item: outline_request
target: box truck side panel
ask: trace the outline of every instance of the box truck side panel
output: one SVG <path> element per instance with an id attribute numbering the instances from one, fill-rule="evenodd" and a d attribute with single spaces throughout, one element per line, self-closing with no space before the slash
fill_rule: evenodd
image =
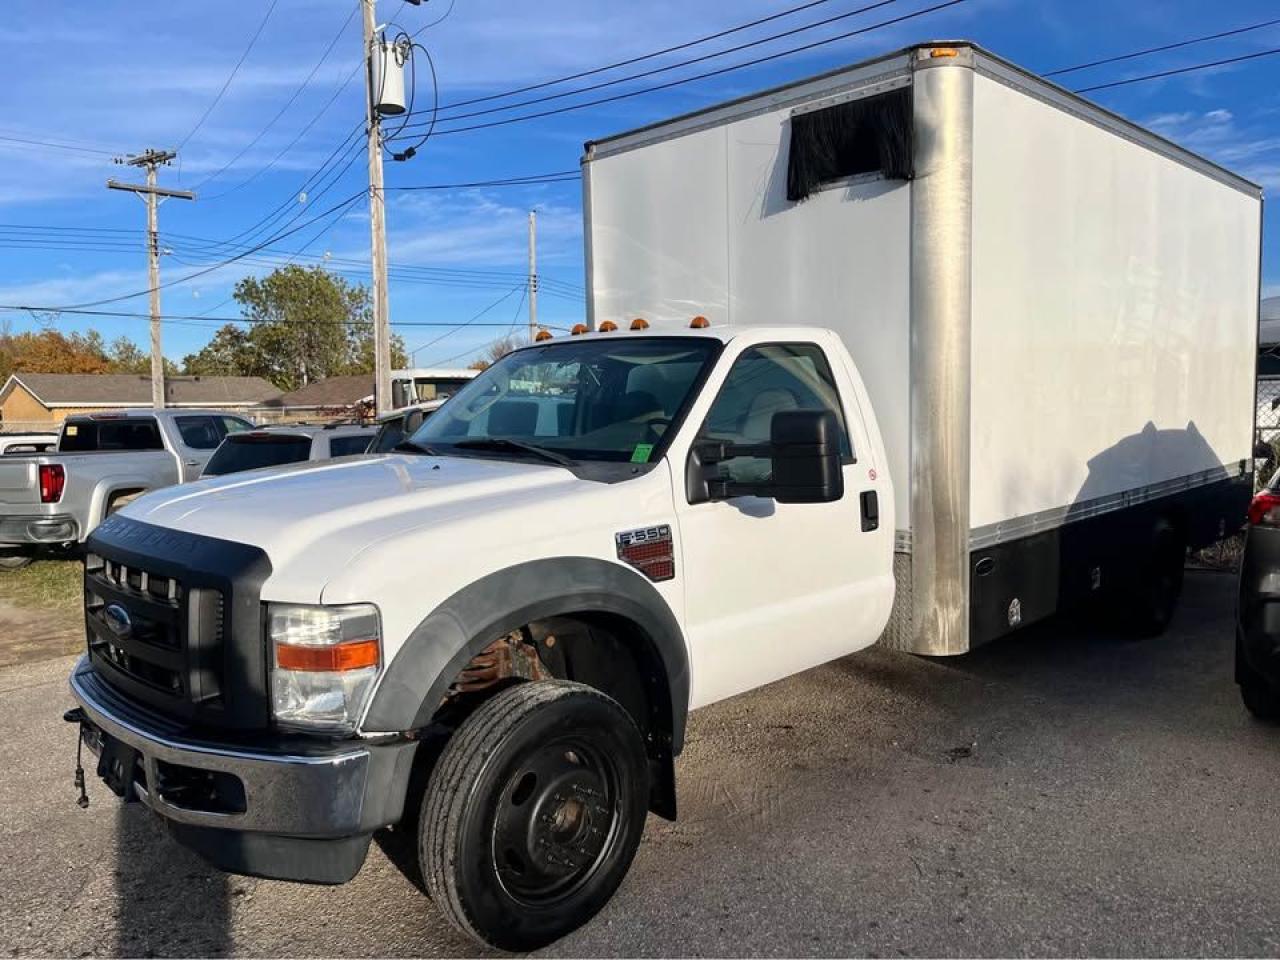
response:
<path id="1" fill-rule="evenodd" d="M 727 268 L 725 127 L 717 127 L 593 160 L 583 167 L 588 180 L 589 204 L 586 209 L 591 274 L 588 279 L 594 324 L 612 320 L 624 328 L 633 317 L 680 319 L 687 325 L 689 319 L 701 313 L 720 326 L 728 322 L 729 279 Z"/>
<path id="2" fill-rule="evenodd" d="M 881 429 L 890 474 L 900 495 L 895 498 L 895 531 L 909 530 L 909 326 L 910 184 L 866 176 L 835 182 L 799 204 L 786 199 L 790 109 L 739 120 L 727 126 L 728 190 L 729 318 L 734 325 L 818 325 L 837 331 L 859 368 Z"/>
<path id="3" fill-rule="evenodd" d="M 975 544 L 1008 540 L 1121 505 L 1127 501 L 1235 474 L 1251 456 L 1260 223 L 1260 198 L 988 77 L 977 75 L 974 107 L 970 523 Z"/>

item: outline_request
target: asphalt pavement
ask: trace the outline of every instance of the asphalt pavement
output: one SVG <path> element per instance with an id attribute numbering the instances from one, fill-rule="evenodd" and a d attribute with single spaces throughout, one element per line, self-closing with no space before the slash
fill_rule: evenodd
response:
<path id="1" fill-rule="evenodd" d="M 1175 624 L 1162 639 L 1134 642 L 1076 622 L 1036 627 L 960 658 L 935 662 L 874 649 L 695 713 L 679 768 L 681 818 L 675 825 L 653 818 L 625 886 L 600 916 L 546 953 L 566 956 L 795 955 L 1277 955 L 1280 951 L 1280 730 L 1251 721 L 1239 703 L 1231 669 L 1232 576 L 1191 572 Z M 154 817 L 137 804 L 125 807 L 94 781 L 88 809 L 78 809 L 72 784 L 75 735 L 62 721 L 70 659 L 0 669 L 0 772 L 0 948 L 9 955 L 390 956 L 475 954 L 377 845 L 357 879 L 339 888 L 310 887 L 220 875 L 170 841 Z"/>

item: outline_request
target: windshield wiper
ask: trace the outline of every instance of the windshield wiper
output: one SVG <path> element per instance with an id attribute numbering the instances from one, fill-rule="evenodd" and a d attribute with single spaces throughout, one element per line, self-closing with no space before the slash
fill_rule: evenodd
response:
<path id="1" fill-rule="evenodd" d="M 462 449 L 493 450 L 510 450 L 528 453 L 567 468 L 571 468 L 576 464 L 571 458 L 552 450 L 520 440 L 498 437 L 472 438 L 455 441 L 452 446 Z"/>
<path id="2" fill-rule="evenodd" d="M 396 444 L 392 449 L 393 452 L 402 452 L 433 455 L 438 455 L 438 451 L 427 445 L 418 444 L 412 441 L 405 440 Z"/>

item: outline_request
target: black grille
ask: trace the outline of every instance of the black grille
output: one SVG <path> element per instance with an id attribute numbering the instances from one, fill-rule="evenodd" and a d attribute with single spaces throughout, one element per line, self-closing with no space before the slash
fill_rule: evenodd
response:
<path id="1" fill-rule="evenodd" d="M 89 656 L 111 681 L 167 712 L 188 715 L 200 706 L 216 706 L 222 698 L 223 593 L 211 588 L 187 588 L 178 578 L 105 557 L 90 555 L 85 562 L 85 609 Z"/>
<path id="2" fill-rule="evenodd" d="M 85 614 L 90 661 L 103 682 L 132 702 L 193 728 L 260 730 L 269 724 L 269 678 L 260 590 L 272 567 L 261 548 L 136 521 L 116 514 L 97 527 L 86 541 Z"/>

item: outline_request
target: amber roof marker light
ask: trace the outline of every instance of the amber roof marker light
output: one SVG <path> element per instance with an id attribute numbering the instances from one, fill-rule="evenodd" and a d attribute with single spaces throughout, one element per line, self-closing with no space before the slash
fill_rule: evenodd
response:
<path id="1" fill-rule="evenodd" d="M 541 328 L 534 337 L 534 343 L 543 342 L 552 339 L 553 336 L 550 331 Z"/>
<path id="2" fill-rule="evenodd" d="M 578 323 L 573 326 L 570 332 L 572 336 L 576 336 L 585 334 L 589 332 L 589 328 L 584 323 Z"/>
<path id="3" fill-rule="evenodd" d="M 709 327 L 710 323 L 706 316 L 699 315 L 693 317 L 689 325 L 691 329 L 705 329 Z"/>
<path id="4" fill-rule="evenodd" d="M 649 324 L 644 318 L 634 318 L 630 325 L 630 330 L 635 331 L 641 331 L 649 328 Z"/>
<path id="5" fill-rule="evenodd" d="M 604 333 L 613 332 L 617 330 L 618 328 L 617 324 L 611 320 L 605 320 L 598 326 L 598 331 Z"/>

